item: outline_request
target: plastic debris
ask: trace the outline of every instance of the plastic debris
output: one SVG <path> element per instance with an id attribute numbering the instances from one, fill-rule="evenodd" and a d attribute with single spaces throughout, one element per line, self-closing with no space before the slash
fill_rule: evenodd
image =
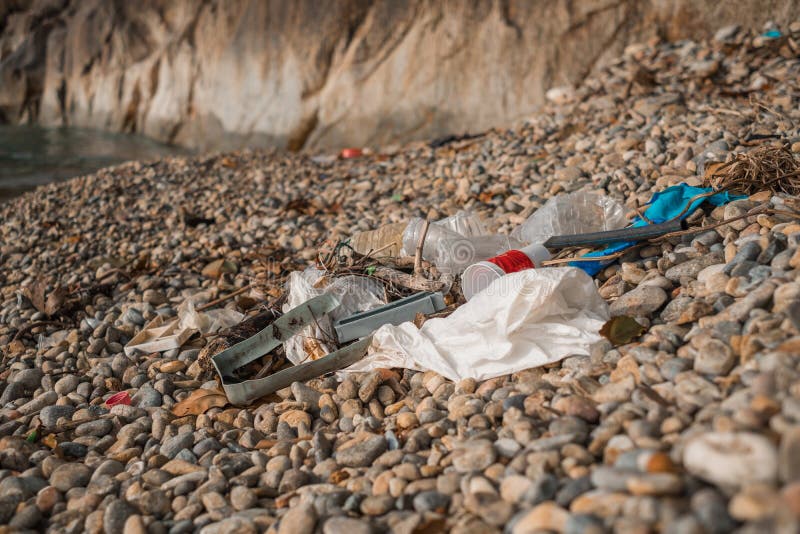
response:
<path id="1" fill-rule="evenodd" d="M 629 222 L 625 215 L 625 207 L 614 199 L 600 194 L 582 191 L 552 197 L 523 223 L 512 231 L 511 236 L 525 243 L 543 243 L 552 236 L 570 235 L 613 230 L 625 227 Z"/>
<path id="2" fill-rule="evenodd" d="M 602 339 L 598 331 L 609 318 L 608 308 L 590 277 L 578 268 L 529 269 L 501 277 L 447 317 L 428 319 L 419 330 L 411 321 L 397 326 L 385 325 L 375 332 L 369 354 L 355 365 L 349 367 L 347 371 L 363 371 L 394 367 L 434 371 L 454 381 L 466 378 L 487 379 L 555 362 L 569 355 L 588 355 L 592 344 Z"/>
<path id="3" fill-rule="evenodd" d="M 349 159 L 361 157 L 363 154 L 363 150 L 359 148 L 346 148 L 341 150 L 340 155 L 341 159 Z"/>
<path id="4" fill-rule="evenodd" d="M 355 314 L 349 317 L 338 320 L 334 323 L 337 339 L 341 343 L 368 336 L 383 324 L 391 324 L 396 325 L 408 321 L 413 321 L 418 313 L 425 314 L 432 314 L 445 308 L 444 298 L 441 293 L 421 292 L 368 311 Z"/>
<path id="5" fill-rule="evenodd" d="M 551 256 L 548 250 L 540 244 L 532 244 L 518 250 L 514 249 L 492 258 L 470 265 L 464 272 L 462 276 L 462 290 L 467 301 L 475 295 L 490 285 L 494 280 L 511 273 L 542 266 L 541 262 L 550 258 Z"/>
<path id="6" fill-rule="evenodd" d="M 204 334 L 213 334 L 240 323 L 246 317 L 238 311 L 225 308 L 197 311 L 195 301 L 206 297 L 206 293 L 200 293 L 185 301 L 177 308 L 178 319 L 168 320 L 159 315 L 149 323 L 125 346 L 124 351 L 126 355 L 131 356 L 135 351 L 144 352 L 162 352 L 181 347 L 191 336 L 197 332 Z"/>
<path id="7" fill-rule="evenodd" d="M 470 265 L 478 261 L 482 261 L 511 249 L 517 248 L 523 244 L 507 235 L 474 235 L 473 231 L 480 231 L 479 227 L 473 226 L 468 220 L 449 218 L 429 225 L 423 248 L 422 257 L 433 263 L 441 273 L 454 274 L 460 274 Z M 410 222 L 403 235 L 403 254 L 412 256 L 421 236 L 424 220 L 420 218 L 415 218 Z M 454 228 L 464 231 L 469 230 L 469 235 L 465 235 L 458 232 Z"/>
<path id="8" fill-rule="evenodd" d="M 161 352 L 180 347 L 193 333 L 192 329 L 185 328 L 181 328 L 178 320 L 174 320 L 167 322 L 164 317 L 159 315 L 147 324 L 140 332 L 136 334 L 124 348 L 124 351 L 127 356 L 131 356 L 137 351 L 142 353 Z"/>
<path id="9" fill-rule="evenodd" d="M 475 213 L 467 210 L 459 210 L 456 214 L 432 223 L 441 226 L 459 234 L 464 237 L 475 237 L 489 235 L 483 222 Z"/>
<path id="10" fill-rule="evenodd" d="M 350 247 L 358 253 L 364 255 L 378 252 L 380 257 L 395 257 L 399 255 L 402 245 L 402 235 L 408 224 L 404 222 L 384 225 L 374 230 L 353 233 L 349 243 Z"/>
<path id="11" fill-rule="evenodd" d="M 131 405 L 132 399 L 130 395 L 127 391 L 123 391 L 115 394 L 111 396 L 105 401 L 105 405 L 110 408 L 116 405 Z"/>
<path id="12" fill-rule="evenodd" d="M 340 301 L 330 292 L 313 298 L 288 311 L 258 332 L 244 340 L 212 356 L 211 361 L 216 370 L 224 390 L 224 396 L 233 404 L 242 405 L 289 386 L 294 382 L 307 380 L 348 366 L 358 361 L 364 356 L 371 341 L 371 336 L 344 347 L 334 352 L 306 362 L 279 371 L 267 376 L 260 376 L 260 372 L 253 378 L 242 377 L 239 373 L 252 362 L 269 353 L 280 345 L 283 339 L 297 337 L 302 330 L 313 325 L 317 325 L 331 312 L 340 306 Z"/>
<path id="13" fill-rule="evenodd" d="M 306 349 L 310 347 L 308 340 L 314 341 L 314 349 L 321 348 L 321 355 L 331 352 L 335 344 L 333 322 L 350 316 L 356 313 L 371 310 L 386 304 L 383 285 L 372 279 L 353 275 L 329 279 L 324 272 L 314 267 L 291 273 L 288 282 L 288 299 L 282 310 L 286 312 L 320 295 L 329 294 L 335 296 L 340 304 L 328 314 L 319 318 L 315 324 L 307 327 L 285 341 L 284 348 L 287 358 L 296 365 L 308 360 L 311 355 Z"/>
<path id="14" fill-rule="evenodd" d="M 59 330 L 48 336 L 40 335 L 38 339 L 38 346 L 39 350 L 44 350 L 61 344 L 66 342 L 68 335 L 68 330 Z"/>
<path id="15" fill-rule="evenodd" d="M 703 202 L 708 202 L 715 206 L 722 205 L 734 200 L 746 197 L 723 192 L 707 197 L 700 197 L 700 195 L 713 192 L 712 188 L 695 187 L 684 184 L 677 184 L 653 195 L 644 214 L 651 223 L 663 223 L 676 218 L 682 220 L 690 216 Z M 586 258 L 604 256 L 616 253 L 635 245 L 635 242 L 620 242 L 610 246 L 603 250 L 592 252 L 582 256 Z M 571 264 L 579 267 L 591 275 L 597 274 L 601 269 L 610 264 L 613 260 L 599 260 L 588 262 L 575 262 Z M 637 216 L 632 223 L 631 227 L 642 227 L 651 224 Z"/>
<path id="16" fill-rule="evenodd" d="M 196 310 L 195 301 L 199 298 L 196 296 L 185 301 L 178 307 L 179 327 L 183 329 L 198 331 L 204 334 L 212 334 L 233 326 L 241 322 L 245 316 L 240 312 L 226 308 L 213 309 L 201 312 Z"/>

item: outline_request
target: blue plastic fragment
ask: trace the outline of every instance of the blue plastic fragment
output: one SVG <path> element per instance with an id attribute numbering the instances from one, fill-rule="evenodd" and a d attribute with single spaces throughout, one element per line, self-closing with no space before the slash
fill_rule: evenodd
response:
<path id="1" fill-rule="evenodd" d="M 762 36 L 767 38 L 772 39 L 780 38 L 783 34 L 778 30 L 770 30 L 768 31 L 763 33 Z"/>

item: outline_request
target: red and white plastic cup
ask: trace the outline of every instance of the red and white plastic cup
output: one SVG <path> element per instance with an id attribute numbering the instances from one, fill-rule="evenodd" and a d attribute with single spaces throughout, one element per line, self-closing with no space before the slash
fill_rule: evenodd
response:
<path id="1" fill-rule="evenodd" d="M 505 275 L 524 270 L 541 267 L 541 262 L 551 258 L 549 251 L 542 244 L 535 243 L 519 249 L 513 249 L 485 261 L 478 262 L 467 267 L 462 276 L 462 289 L 466 300 L 470 300 L 473 296 L 488 287 L 491 283 Z"/>

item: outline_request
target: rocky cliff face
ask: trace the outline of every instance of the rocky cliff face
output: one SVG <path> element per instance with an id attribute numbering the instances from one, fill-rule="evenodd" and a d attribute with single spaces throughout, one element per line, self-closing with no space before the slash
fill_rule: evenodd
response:
<path id="1" fill-rule="evenodd" d="M 10 0 L 0 6 L 0 121 L 71 125 L 140 133 L 165 141 L 201 149 L 251 145 L 275 145 L 294 149 L 388 143 L 484 129 L 510 122 L 535 110 L 549 87 L 577 82 L 632 43 L 653 37 L 683 38 L 705 33 L 731 23 L 758 26 L 769 20 L 792 21 L 800 16 L 799 0 L 739 0 L 699 3 L 688 0 L 409 1 L 379 0 L 291 0 L 40 0 L 32 2 Z"/>

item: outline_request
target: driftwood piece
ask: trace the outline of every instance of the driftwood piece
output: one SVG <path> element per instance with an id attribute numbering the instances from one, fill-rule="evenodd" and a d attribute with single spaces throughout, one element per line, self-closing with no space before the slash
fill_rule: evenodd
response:
<path id="1" fill-rule="evenodd" d="M 428 291 L 432 292 L 439 291 L 444 287 L 443 283 L 439 281 L 429 280 L 422 277 L 418 277 L 384 266 L 377 266 L 372 275 L 382 280 L 394 285 L 401 286 L 414 291 Z"/>

